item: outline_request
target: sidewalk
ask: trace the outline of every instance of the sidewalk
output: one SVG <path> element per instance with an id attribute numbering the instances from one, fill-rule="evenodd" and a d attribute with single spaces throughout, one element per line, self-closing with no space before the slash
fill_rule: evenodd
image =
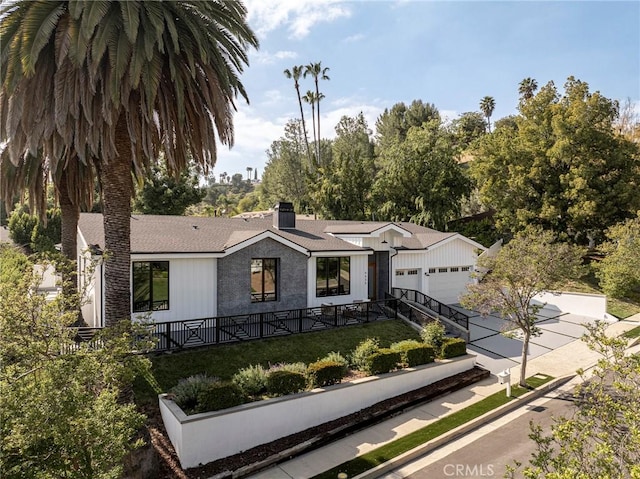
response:
<path id="1" fill-rule="evenodd" d="M 504 389 L 504 385 L 499 385 L 495 376 L 480 382 L 434 401 L 430 402 L 342 439 L 251 476 L 252 479 L 308 479 L 333 467 L 402 437 L 441 418 L 481 400 L 487 396 Z M 572 374 L 581 368 L 585 369 L 595 365 L 600 356 L 595 351 L 590 351 L 584 342 L 576 340 L 546 354 L 529 360 L 527 368 L 527 376 L 543 373 L 558 378 Z M 640 315 L 636 315 L 628 321 L 613 323 L 607 329 L 608 335 L 617 336 L 640 324 Z M 517 383 L 519 376 L 519 367 L 513 367 L 511 371 L 512 383 Z"/>

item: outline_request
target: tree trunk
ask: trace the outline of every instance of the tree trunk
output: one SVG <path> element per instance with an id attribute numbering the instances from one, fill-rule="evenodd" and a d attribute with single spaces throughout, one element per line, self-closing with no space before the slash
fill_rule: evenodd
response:
<path id="1" fill-rule="evenodd" d="M 528 388 L 526 381 L 526 374 L 527 358 L 528 354 L 529 344 L 531 333 L 529 332 L 525 332 L 523 341 L 521 363 L 520 374 L 519 385 L 524 388 Z"/>
<path id="2" fill-rule="evenodd" d="M 102 193 L 105 245 L 104 277 L 105 287 L 105 326 L 111 326 L 122 320 L 131 318 L 130 259 L 131 200 L 133 189 L 131 174 L 131 147 L 129 133 L 122 115 L 116 127 L 115 142 L 118 153 L 116 157 L 100 165 L 101 174 L 99 175 L 102 188 Z"/>
<path id="3" fill-rule="evenodd" d="M 316 75 L 315 80 L 316 93 L 317 109 L 317 144 L 316 148 L 317 152 L 317 159 L 318 165 L 322 165 L 320 154 L 320 138 L 321 140 L 320 133 L 320 95 L 318 82 L 318 78 Z"/>
<path id="4" fill-rule="evenodd" d="M 70 195 L 67 172 L 63 170 L 56 185 L 57 187 L 61 212 L 61 234 L 62 252 L 66 258 L 75 262 L 77 255 L 77 229 L 80 211 L 79 206 L 72 201 Z"/>
<path id="5" fill-rule="evenodd" d="M 311 156 L 308 142 L 308 138 L 306 128 L 306 123 L 304 118 L 304 114 L 301 96 L 300 93 L 299 86 L 296 82 L 295 88 L 296 87 L 297 96 L 298 98 L 302 124 L 307 154 L 310 163 L 312 159 Z"/>

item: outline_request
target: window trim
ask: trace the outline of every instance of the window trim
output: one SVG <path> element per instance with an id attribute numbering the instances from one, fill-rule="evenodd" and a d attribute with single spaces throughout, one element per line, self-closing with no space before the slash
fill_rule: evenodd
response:
<path id="1" fill-rule="evenodd" d="M 261 261 L 261 284 L 262 288 L 261 292 L 256 292 L 250 291 L 250 294 L 251 303 L 261 303 L 278 301 L 278 281 L 279 271 L 278 258 L 251 258 L 250 273 L 253 276 L 253 271 L 252 269 L 254 261 Z M 273 293 L 265 292 L 265 273 L 266 269 L 264 263 L 266 260 L 273 261 L 275 274 L 274 283 L 274 289 Z M 252 276 L 250 276 L 250 284 L 251 282 Z M 251 283 L 250 285 L 250 290 L 252 289 Z"/>
<path id="2" fill-rule="evenodd" d="M 328 257 L 320 256 L 316 258 L 315 285 L 315 294 L 316 298 L 350 295 L 351 293 L 351 256 L 334 256 Z M 330 276 L 326 275 L 326 280 L 325 287 L 321 289 L 318 288 L 318 265 L 319 261 L 325 261 L 328 263 L 332 260 L 337 260 L 338 282 L 335 288 L 335 292 L 331 293 L 332 287 L 329 286 Z M 345 260 L 348 266 L 349 279 L 347 283 L 343 285 L 341 273 L 343 262 Z M 320 290 L 325 292 L 325 294 L 318 294 Z"/>
<path id="3" fill-rule="evenodd" d="M 131 307 L 132 313 L 140 313 L 160 311 L 166 311 L 170 310 L 170 261 L 132 261 L 131 266 Z M 135 279 L 134 270 L 136 264 L 148 264 L 149 271 L 149 275 L 147 279 L 149 283 L 149 299 L 145 308 L 146 309 L 136 309 L 135 292 Z M 153 264 L 166 264 L 167 278 L 167 296 L 166 301 L 162 302 L 167 306 L 165 307 L 154 308 L 153 279 Z"/>

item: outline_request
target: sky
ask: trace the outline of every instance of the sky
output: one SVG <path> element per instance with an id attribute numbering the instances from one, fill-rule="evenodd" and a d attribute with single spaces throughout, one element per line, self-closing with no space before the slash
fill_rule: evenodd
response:
<path id="1" fill-rule="evenodd" d="M 300 116 L 293 80 L 285 78 L 283 71 L 293 66 L 319 62 L 328 67 L 330 80 L 320 82 L 320 90 L 325 96 L 321 103 L 321 137 L 335 138 L 334 127 L 343 115 L 355 116 L 362 111 L 372 131 L 378 115 L 398 102 L 410 103 L 416 99 L 435 104 L 442 116 L 452 120 L 464 112 L 477 110 L 481 97 L 492 96 L 496 104 L 492 120 L 516 113 L 519 81 L 530 76 L 541 86 L 552 80 L 560 90 L 570 75 L 589 84 L 591 91 L 599 91 L 606 97 L 623 101 L 630 97 L 640 113 L 640 2 L 592 1 L 436 1 L 404 0 L 245 0 L 249 24 L 258 36 L 261 48 L 249 52 L 249 65 L 241 76 L 251 104 L 239 100 L 234 118 L 235 144 L 231 149 L 221 144 L 213 173 L 217 179 L 222 172 L 247 174 L 246 167 L 257 168 L 262 175 L 267 159 L 266 151 L 272 142 L 283 136 L 286 121 Z M 301 80 L 302 93 L 315 88 L 311 77 Z M 306 104 L 305 118 L 311 118 Z"/>

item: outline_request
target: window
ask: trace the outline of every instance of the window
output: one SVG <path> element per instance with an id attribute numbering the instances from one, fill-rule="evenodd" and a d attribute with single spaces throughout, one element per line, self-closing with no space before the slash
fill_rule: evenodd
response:
<path id="1" fill-rule="evenodd" d="M 464 272 L 466 272 L 470 271 L 471 267 L 469 266 L 464 266 L 460 269 Z"/>
<path id="2" fill-rule="evenodd" d="M 429 268 L 428 272 L 430 273 L 428 274 L 435 274 L 436 272 L 436 268 Z"/>
<path id="3" fill-rule="evenodd" d="M 407 275 L 416 275 L 418 274 L 418 270 L 414 270 L 416 269 L 412 270 L 408 270 Z"/>
<path id="4" fill-rule="evenodd" d="M 404 271 L 402 270 L 396 270 L 395 275 L 398 276 L 404 276 Z"/>
<path id="5" fill-rule="evenodd" d="M 133 262 L 133 312 L 141 312 L 167 310 L 169 309 L 169 261 L 162 262 Z"/>
<path id="6" fill-rule="evenodd" d="M 451 269 L 450 267 L 450 272 L 458 272 L 459 270 L 459 268 L 457 267 L 452 267 Z"/>
<path id="7" fill-rule="evenodd" d="M 251 302 L 258 302 L 277 301 L 277 258 L 266 258 L 264 259 L 251 259 Z"/>
<path id="8" fill-rule="evenodd" d="M 325 257 L 316 259 L 316 297 L 327 296 L 345 295 L 350 294 L 350 257 Z"/>
<path id="9" fill-rule="evenodd" d="M 448 269 L 447 271 L 447 268 L 438 268 L 438 272 L 441 273 L 447 273 Z"/>

